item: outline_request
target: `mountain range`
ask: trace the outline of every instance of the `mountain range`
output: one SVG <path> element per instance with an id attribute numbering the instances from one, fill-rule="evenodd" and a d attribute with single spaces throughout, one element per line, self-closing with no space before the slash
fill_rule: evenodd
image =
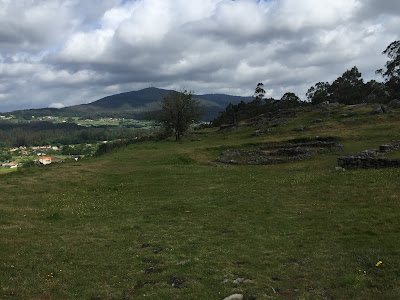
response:
<path id="1" fill-rule="evenodd" d="M 109 117 L 120 117 L 140 119 L 144 118 L 144 113 L 160 110 L 159 102 L 172 91 L 152 87 L 136 91 L 132 91 L 108 96 L 87 104 L 76 105 L 58 109 L 54 108 L 31 109 L 15 111 L 9 113 L 14 115 L 29 118 L 33 116 L 37 117 L 49 115 L 56 116 L 76 116 L 86 118 Z M 242 101 L 247 102 L 252 100 L 252 97 L 233 96 L 224 94 L 206 94 L 202 95 L 193 95 L 194 98 L 198 99 L 205 108 L 205 113 L 203 117 L 203 121 L 209 121 L 217 117 L 219 112 L 224 110 L 229 103 L 236 104 Z"/>

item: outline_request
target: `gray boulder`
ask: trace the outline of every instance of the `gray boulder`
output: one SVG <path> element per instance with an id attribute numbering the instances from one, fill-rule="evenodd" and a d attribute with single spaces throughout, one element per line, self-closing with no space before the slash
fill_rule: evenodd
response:
<path id="1" fill-rule="evenodd" d="M 383 153 L 387 153 L 391 151 L 392 149 L 391 145 L 387 144 L 383 144 L 385 145 L 380 145 L 379 150 L 379 152 Z"/>
<path id="2" fill-rule="evenodd" d="M 259 136 L 264 134 L 264 131 L 260 130 L 255 130 L 252 135 L 253 136 Z"/>
<path id="3" fill-rule="evenodd" d="M 234 280 L 233 283 L 235 284 L 248 283 L 252 281 L 249 279 L 242 278 L 238 278 Z"/>
<path id="4" fill-rule="evenodd" d="M 334 170 L 331 171 L 339 172 L 343 172 L 346 170 L 343 168 L 338 166 L 332 169 Z"/>
<path id="5" fill-rule="evenodd" d="M 373 110 L 370 113 L 371 115 L 382 114 L 387 112 L 387 108 L 383 105 L 378 105 L 376 106 L 375 106 Z"/>
<path id="6" fill-rule="evenodd" d="M 314 120 L 313 119 L 312 124 L 315 124 L 323 122 L 323 119 L 319 118 L 318 118 Z"/>
<path id="7" fill-rule="evenodd" d="M 359 103 L 361 104 L 356 104 L 355 106 L 356 108 L 363 107 L 367 106 L 369 104 L 367 103 Z"/>
<path id="8" fill-rule="evenodd" d="M 329 103 L 329 106 L 333 108 L 336 108 L 340 106 L 340 103 L 336 102 L 332 102 L 334 103 Z"/>
<path id="9" fill-rule="evenodd" d="M 223 300 L 241 300 L 245 297 L 241 294 L 233 294 L 229 296 L 224 298 Z"/>
<path id="10" fill-rule="evenodd" d="M 388 106 L 395 109 L 400 108 L 400 100 L 395 99 L 388 103 Z"/>
<path id="11" fill-rule="evenodd" d="M 342 118 L 351 117 L 355 116 L 357 114 L 353 111 L 348 111 L 348 112 L 341 115 Z"/>
<path id="12" fill-rule="evenodd" d="M 264 130 L 260 130 L 260 129 L 254 131 L 252 135 L 253 136 L 258 136 L 263 135 L 267 133 L 270 133 L 272 130 L 268 128 L 269 129 Z"/>

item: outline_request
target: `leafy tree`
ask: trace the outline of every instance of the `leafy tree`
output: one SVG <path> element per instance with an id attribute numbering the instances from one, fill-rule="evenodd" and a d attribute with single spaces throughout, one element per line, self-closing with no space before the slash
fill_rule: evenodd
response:
<path id="1" fill-rule="evenodd" d="M 62 154 L 65 155 L 70 155 L 75 154 L 76 150 L 69 145 L 67 145 L 63 147 L 61 151 Z"/>
<path id="2" fill-rule="evenodd" d="M 1 154 L 0 152 L 0 163 L 6 161 L 11 160 L 12 156 L 10 153 L 6 152 L 2 152 Z"/>
<path id="3" fill-rule="evenodd" d="M 389 94 L 392 98 L 396 98 L 400 97 L 400 40 L 392 42 L 385 50 L 381 53 L 387 55 L 390 59 L 385 63 L 386 70 L 380 69 L 375 72 L 381 74 L 385 80 L 385 85 Z"/>
<path id="4" fill-rule="evenodd" d="M 182 136 L 192 123 L 199 120 L 200 117 L 204 114 L 204 110 L 197 99 L 192 98 L 192 92 L 187 92 L 186 90 L 182 92 L 173 91 L 165 97 L 163 99 L 161 103 L 161 110 L 156 117 L 157 121 L 163 124 L 167 131 L 172 131 L 175 133 L 175 137 L 177 141 L 181 139 Z"/>
<path id="5" fill-rule="evenodd" d="M 370 103 L 385 103 L 389 101 L 388 94 L 387 96 L 385 85 L 384 83 L 375 81 L 376 80 L 371 80 L 364 85 L 363 93 L 365 96 L 365 102 Z"/>
<path id="6" fill-rule="evenodd" d="M 254 100 L 249 102 L 246 106 L 239 109 L 241 117 L 242 120 L 248 118 L 256 117 L 257 116 L 263 113 L 263 106 L 262 99 L 264 98 L 265 92 L 263 88 L 263 85 L 260 81 L 257 85 L 256 89 L 254 91 Z"/>
<path id="7" fill-rule="evenodd" d="M 237 105 L 232 105 L 234 104 L 229 103 L 225 110 L 226 112 L 226 118 L 228 123 L 236 124 L 237 122 L 237 115 L 239 110 Z"/>
<path id="8" fill-rule="evenodd" d="M 256 88 L 255 91 L 255 95 L 254 93 L 255 100 L 259 101 L 261 102 L 265 94 L 265 90 L 263 88 L 263 83 L 258 83 Z"/>
<path id="9" fill-rule="evenodd" d="M 301 100 L 300 99 L 296 94 L 291 92 L 288 92 L 284 94 L 280 100 L 279 105 L 282 108 L 290 108 L 299 106 L 301 104 Z"/>
<path id="10" fill-rule="evenodd" d="M 355 104 L 363 102 L 363 88 L 364 86 L 363 79 L 361 78 L 361 74 L 355 65 L 352 69 L 345 72 L 333 82 L 329 89 L 330 97 L 333 102 L 338 102 L 346 104 Z"/>
<path id="11" fill-rule="evenodd" d="M 309 88 L 306 94 L 307 97 L 312 104 L 318 104 L 323 102 L 329 100 L 330 94 L 329 95 L 330 84 L 327 82 L 318 82 L 313 86 Z"/>

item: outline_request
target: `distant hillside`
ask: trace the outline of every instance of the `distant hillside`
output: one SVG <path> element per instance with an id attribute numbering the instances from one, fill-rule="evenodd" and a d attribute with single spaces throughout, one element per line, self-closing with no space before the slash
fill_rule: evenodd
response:
<path id="1" fill-rule="evenodd" d="M 147 88 L 141 90 L 122 93 L 105 97 L 96 101 L 86 104 L 77 105 L 59 109 L 50 108 L 15 111 L 11 114 L 28 117 L 29 119 L 32 115 L 37 116 L 54 115 L 63 116 L 76 116 L 88 118 L 101 117 L 119 117 L 134 118 L 138 119 L 143 118 L 144 113 L 160 109 L 158 103 L 167 95 L 172 91 L 156 88 Z M 209 121 L 217 117 L 219 112 L 225 109 L 229 103 L 236 104 L 242 101 L 248 102 L 253 98 L 249 97 L 232 96 L 223 94 L 207 94 L 205 95 L 193 95 L 205 106 L 206 110 L 203 120 Z"/>

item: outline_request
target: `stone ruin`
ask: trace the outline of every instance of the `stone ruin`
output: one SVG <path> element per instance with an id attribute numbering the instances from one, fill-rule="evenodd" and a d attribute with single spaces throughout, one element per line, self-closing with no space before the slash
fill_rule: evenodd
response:
<path id="1" fill-rule="evenodd" d="M 381 168 L 396 167 L 400 167 L 400 159 L 390 158 L 383 157 L 383 155 L 390 152 L 395 151 L 400 149 L 400 141 L 389 144 L 380 145 L 379 149 L 372 149 L 366 150 L 356 153 L 351 153 L 346 156 L 338 157 L 338 166 L 345 169 L 358 169 Z"/>
<path id="2" fill-rule="evenodd" d="M 343 145 L 339 143 L 330 141 L 317 140 L 315 141 L 296 141 L 280 144 L 267 144 L 261 146 L 256 150 L 230 149 L 222 152 L 220 156 L 217 158 L 216 162 L 225 164 L 248 165 L 268 165 L 284 163 L 303 160 L 314 156 L 318 153 L 330 151 L 341 150 L 343 149 Z"/>

